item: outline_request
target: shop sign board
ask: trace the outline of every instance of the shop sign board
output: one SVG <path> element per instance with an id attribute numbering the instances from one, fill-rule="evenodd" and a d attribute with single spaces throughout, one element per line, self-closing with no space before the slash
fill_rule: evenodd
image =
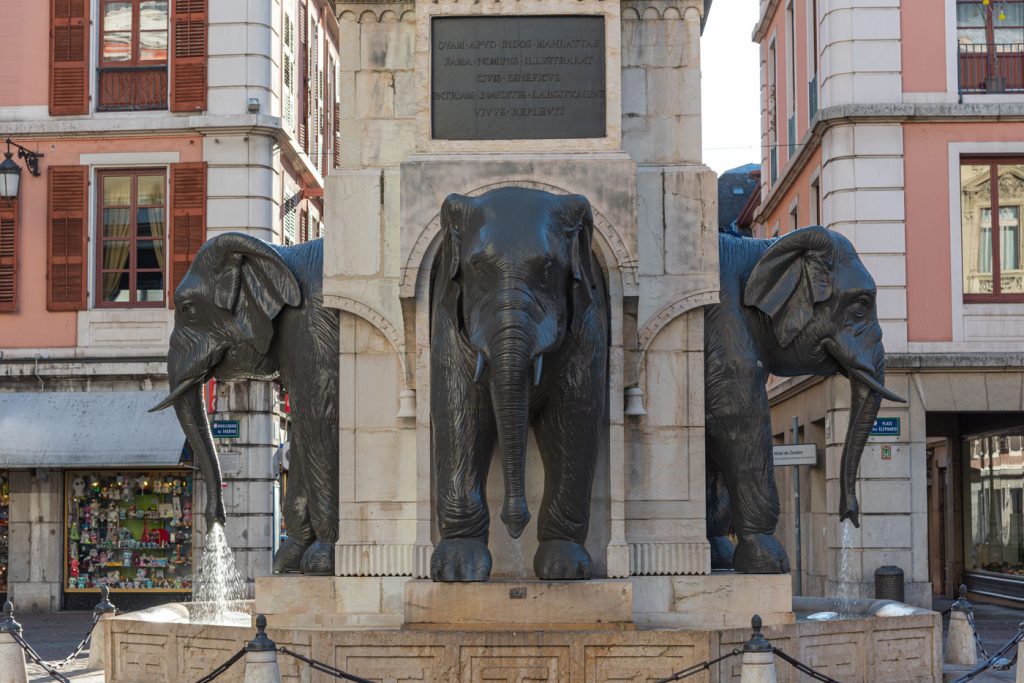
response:
<path id="1" fill-rule="evenodd" d="M 213 438 L 226 438 L 237 439 L 240 435 L 240 424 L 238 420 L 213 420 L 211 423 L 211 430 Z"/>
<path id="2" fill-rule="evenodd" d="M 817 448 L 815 444 L 791 444 L 789 445 L 777 445 L 773 446 L 773 462 L 774 466 L 810 465 L 817 465 Z"/>

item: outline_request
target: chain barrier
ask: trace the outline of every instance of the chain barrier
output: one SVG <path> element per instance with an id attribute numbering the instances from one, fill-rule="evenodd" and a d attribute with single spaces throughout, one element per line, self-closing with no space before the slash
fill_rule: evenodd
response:
<path id="1" fill-rule="evenodd" d="M 802 673 L 816 680 L 826 683 L 841 683 L 838 681 L 828 676 L 813 669 L 807 665 L 797 660 L 778 648 L 773 647 L 772 652 L 781 659 L 785 661 Z"/>
<path id="2" fill-rule="evenodd" d="M 684 679 L 707 670 L 712 666 L 729 658 L 742 654 L 741 650 L 735 649 L 730 652 L 723 655 L 717 658 L 699 663 L 677 672 L 666 678 L 659 679 L 654 683 L 667 683 Z"/>
<path id="3" fill-rule="evenodd" d="M 88 631 L 83 639 L 79 643 L 73 652 L 62 660 L 58 662 L 53 662 L 49 664 L 55 669 L 63 669 L 75 660 L 90 643 L 94 630 L 102 615 L 94 611 L 92 623 Z"/>
<path id="4" fill-rule="evenodd" d="M 237 652 L 224 662 L 205 676 L 197 681 L 197 683 L 209 683 L 225 672 L 237 661 L 245 655 L 246 650 L 244 647 Z"/>
<path id="5" fill-rule="evenodd" d="M 277 652 L 288 655 L 305 663 L 315 670 L 325 673 L 338 678 L 358 683 L 373 683 L 372 681 L 350 674 L 342 670 L 329 665 L 306 657 L 285 647 L 277 647 Z"/>
<path id="6" fill-rule="evenodd" d="M 972 635 L 978 652 L 985 661 L 991 657 L 987 652 L 982 643 L 976 627 L 973 610 L 968 610 L 965 614 L 971 629 Z"/>
<path id="7" fill-rule="evenodd" d="M 9 634 L 21 647 L 33 662 L 39 666 L 53 679 L 61 683 L 71 683 L 69 679 L 43 660 L 23 638 L 20 632 L 15 631 Z"/>
<path id="8" fill-rule="evenodd" d="M 965 683 L 972 680 L 985 671 L 992 669 L 1005 671 L 1010 669 L 1017 663 L 1017 646 L 1024 638 L 1024 623 L 1021 623 L 1015 636 L 990 657 L 986 655 L 985 660 L 980 666 L 954 681 L 954 683 Z M 973 617 L 968 618 L 972 628 L 974 628 Z M 1012 650 L 1013 654 L 1009 657 L 1005 656 Z M 974 631 L 976 642 L 978 638 L 976 631 Z M 977 647 L 981 648 L 979 640 Z"/>

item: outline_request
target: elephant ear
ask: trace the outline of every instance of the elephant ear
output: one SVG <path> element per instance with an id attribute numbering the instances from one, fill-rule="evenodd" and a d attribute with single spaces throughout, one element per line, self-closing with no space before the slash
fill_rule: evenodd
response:
<path id="1" fill-rule="evenodd" d="M 782 347 L 787 347 L 812 319 L 814 306 L 829 299 L 832 294 L 832 271 L 835 255 L 835 242 L 830 232 L 822 226 L 811 226 L 789 233 L 774 243 L 756 263 L 747 280 L 744 291 L 744 303 L 758 309 L 770 317 L 776 338 Z"/>
<path id="2" fill-rule="evenodd" d="M 442 241 L 438 256 L 438 268 L 435 283 L 438 293 L 438 301 L 448 309 L 453 318 L 462 326 L 461 305 L 461 289 L 459 277 L 462 241 L 463 234 L 480 222 L 480 210 L 472 198 L 453 193 L 448 196 L 443 203 L 440 214 Z"/>
<path id="3" fill-rule="evenodd" d="M 301 293 L 298 281 L 279 253 L 267 242 L 243 233 L 224 233 L 206 243 L 203 249 L 208 252 L 214 277 L 213 302 L 220 308 L 231 311 L 248 341 L 261 353 L 266 353 L 273 338 L 273 320 L 284 306 L 300 306 Z"/>
<path id="4" fill-rule="evenodd" d="M 565 214 L 568 220 L 564 231 L 570 240 L 570 266 L 572 274 L 571 296 L 570 301 L 572 305 L 572 330 L 577 333 L 582 323 L 583 313 L 592 302 L 596 285 L 592 252 L 592 243 L 594 228 L 592 209 L 588 200 L 581 195 L 571 195 L 566 197 L 567 207 Z"/>

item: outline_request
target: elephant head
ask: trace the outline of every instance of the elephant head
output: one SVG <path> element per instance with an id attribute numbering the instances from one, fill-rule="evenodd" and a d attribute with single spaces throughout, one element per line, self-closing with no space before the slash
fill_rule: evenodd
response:
<path id="1" fill-rule="evenodd" d="M 443 236 L 437 276 L 439 302 L 459 328 L 460 337 L 475 359 L 475 381 L 488 386 L 496 422 L 503 469 L 505 499 L 500 517 L 511 535 L 518 538 L 530 519 L 525 494 L 524 471 L 531 389 L 542 382 L 544 357 L 556 351 L 578 328 L 594 294 L 594 267 L 591 251 L 593 220 L 589 202 L 580 195 L 563 196 L 521 188 L 503 188 L 475 198 L 451 194 L 444 202 L 441 213 Z"/>
<path id="2" fill-rule="evenodd" d="M 774 373 L 780 375 L 818 374 L 825 375 L 840 373 L 849 378 L 851 389 L 850 418 L 840 465 L 840 520 L 848 519 L 859 527 L 859 505 L 856 497 L 855 482 L 861 456 L 883 398 L 900 402 L 906 401 L 884 387 L 885 355 L 876 308 L 876 285 L 849 240 L 838 233 L 816 225 L 789 233 L 770 246 L 751 271 L 744 289 L 744 303 L 768 316 L 774 341 L 766 353 Z"/>
<path id="3" fill-rule="evenodd" d="M 246 379 L 271 379 L 278 373 L 278 364 L 271 350 L 274 337 L 274 319 L 284 306 L 298 306 L 302 300 L 298 282 L 278 252 L 268 243 L 243 233 L 227 233 L 209 240 L 202 246 L 174 294 L 175 320 L 167 360 L 170 394 L 150 412 L 173 406 L 206 483 L 207 501 L 205 513 L 208 526 L 225 520 L 220 469 L 202 398 L 203 385 L 211 376 L 221 380 Z"/>

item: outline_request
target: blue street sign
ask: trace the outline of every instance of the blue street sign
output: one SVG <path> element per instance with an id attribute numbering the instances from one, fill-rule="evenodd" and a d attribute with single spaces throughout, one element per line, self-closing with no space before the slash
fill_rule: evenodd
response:
<path id="1" fill-rule="evenodd" d="M 240 428 L 238 420 L 213 420 L 211 423 L 211 430 L 213 438 L 230 438 L 237 439 L 240 435 Z"/>
<path id="2" fill-rule="evenodd" d="M 874 423 L 869 436 L 899 436 L 901 432 L 899 417 L 880 417 L 875 419 Z"/>

